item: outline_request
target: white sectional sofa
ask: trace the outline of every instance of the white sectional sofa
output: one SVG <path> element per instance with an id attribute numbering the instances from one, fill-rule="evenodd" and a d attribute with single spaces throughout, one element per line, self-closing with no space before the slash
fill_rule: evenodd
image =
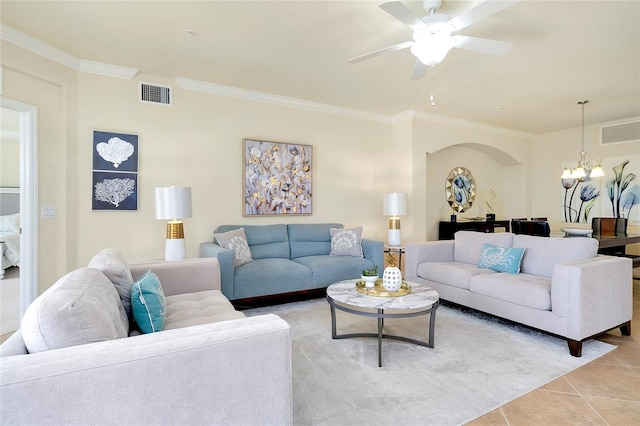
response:
<path id="1" fill-rule="evenodd" d="M 106 249 L 95 257 L 87 268 L 78 268 L 61 278 L 30 305 L 19 330 L 0 346 L 0 425 L 177 425 L 181 424 L 222 425 L 241 424 L 292 425 L 291 327 L 282 319 L 273 314 L 248 317 L 237 311 L 220 291 L 220 271 L 218 261 L 214 258 L 126 265 L 113 249 Z M 162 331 L 141 335 L 126 312 L 128 290 L 133 282 L 151 269 L 159 278 L 166 300 L 166 320 Z"/>
<path id="2" fill-rule="evenodd" d="M 630 259 L 597 254 L 598 240 L 585 237 L 559 238 L 538 237 L 508 233 L 484 233 L 468 231 L 458 231 L 453 240 L 412 243 L 406 245 L 405 280 L 427 284 L 439 292 L 441 299 L 484 312 L 556 335 L 567 339 L 572 356 L 581 357 L 582 341 L 618 326 L 625 336 L 630 334 L 630 323 L 632 316 L 632 263 Z M 500 247 L 525 248 L 519 273 L 499 272 L 478 266 L 486 243 Z"/>

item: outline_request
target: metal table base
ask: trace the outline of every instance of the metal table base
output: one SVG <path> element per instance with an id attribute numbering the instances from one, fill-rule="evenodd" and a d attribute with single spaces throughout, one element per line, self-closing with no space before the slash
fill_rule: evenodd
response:
<path id="1" fill-rule="evenodd" d="M 377 309 L 376 312 L 369 312 L 348 307 L 338 303 L 328 296 L 326 296 L 331 308 L 332 336 L 333 339 L 339 339 L 365 337 L 374 337 L 378 339 L 378 365 L 382 368 L 382 340 L 386 338 L 403 341 L 431 348 L 434 348 L 435 330 L 435 320 L 436 310 L 439 305 L 439 300 L 434 303 L 431 307 L 425 310 L 416 311 L 408 313 L 385 313 L 383 309 Z M 383 331 L 385 318 L 406 318 L 429 314 L 430 312 L 428 341 L 422 341 L 408 337 L 386 334 Z M 363 333 L 337 334 L 337 330 L 335 309 L 362 316 L 377 318 L 378 328 L 378 333 Z"/>

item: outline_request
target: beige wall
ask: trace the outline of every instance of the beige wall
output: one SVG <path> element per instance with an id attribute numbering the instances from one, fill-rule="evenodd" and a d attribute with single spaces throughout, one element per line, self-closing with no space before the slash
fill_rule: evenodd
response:
<path id="1" fill-rule="evenodd" d="M 564 166 L 569 162 L 574 162 L 578 159 L 581 148 L 582 131 L 580 127 L 541 135 L 534 136 L 534 153 L 532 166 L 535 171 L 535 179 L 533 183 L 531 197 L 532 207 L 531 211 L 532 215 L 548 216 L 552 230 L 560 231 L 560 228 L 566 225 L 563 221 L 562 210 L 562 189 L 559 177 Z M 600 129 L 602 125 L 618 123 L 617 122 L 586 125 L 584 134 L 585 142 L 585 149 L 588 159 L 600 159 L 612 157 L 636 156 L 640 154 L 640 142 L 615 143 L 602 146 L 600 142 Z M 640 121 L 640 117 L 633 117 L 618 122 Z M 606 181 L 614 178 L 609 170 L 609 175 L 599 179 Z M 640 176 L 633 182 L 640 185 Z M 585 115 L 588 121 L 588 110 Z M 640 205 L 633 208 L 640 209 Z M 584 227 L 591 227 L 587 223 Z"/>
<path id="2" fill-rule="evenodd" d="M 222 224 L 255 224 L 301 222 L 340 222 L 347 226 L 363 225 L 365 237 L 381 238 L 381 208 L 371 207 L 381 203 L 382 197 L 376 179 L 381 160 L 375 154 L 387 146 L 389 129 L 385 124 L 252 102 L 181 89 L 170 80 L 150 75 L 140 75 L 133 82 L 86 74 L 79 74 L 79 89 L 77 186 L 78 200 L 77 210 L 79 234 L 75 243 L 78 248 L 77 264 L 85 264 L 95 252 L 106 246 L 120 247 L 131 261 L 143 261 L 163 257 L 165 222 L 154 219 L 153 187 L 175 185 L 193 187 L 193 218 L 185 220 L 185 235 L 188 257 L 197 257 L 199 242 L 211 240 L 213 228 Z M 313 145 L 313 214 L 309 216 L 285 217 L 243 217 L 242 182 L 242 138 Z M 91 139 L 93 129 L 137 134 L 139 138 L 139 211 L 91 211 Z M 173 107 L 139 103 L 136 97 L 138 80 L 172 85 L 174 93 Z"/>
<path id="3" fill-rule="evenodd" d="M 3 68 L 3 96 L 36 106 L 38 110 L 38 197 L 40 206 L 52 206 L 56 208 L 57 219 L 40 219 L 38 223 L 39 290 L 42 291 L 73 266 L 69 256 L 74 250 L 73 244 L 69 244 L 77 230 L 75 226 L 75 210 L 67 208 L 74 200 L 68 184 L 69 175 L 67 169 L 76 162 L 75 148 L 76 132 L 69 130 L 75 128 L 76 82 L 77 73 L 59 65 L 3 41 L 1 45 L 2 51 L 1 63 Z"/>
<path id="4" fill-rule="evenodd" d="M 457 166 L 465 167 L 471 171 L 475 179 L 477 188 L 476 202 L 469 211 L 459 215 L 465 217 L 484 216 L 488 210 L 485 201 L 487 192 L 493 188 L 497 196 L 494 211 L 498 219 L 508 218 L 527 210 L 528 173 L 526 165 L 530 163 L 531 153 L 530 136 L 517 132 L 443 119 L 440 123 L 417 118 L 413 124 L 411 158 L 407 160 L 413 164 L 413 234 L 410 238 L 415 241 L 438 239 L 438 221 L 449 220 L 452 211 L 448 206 L 445 195 L 445 181 L 450 171 Z"/>
<path id="5" fill-rule="evenodd" d="M 199 242 L 211 240 L 212 229 L 221 224 L 243 224 L 340 222 L 348 226 L 363 225 L 365 237 L 386 240 L 387 218 L 382 215 L 382 194 L 395 191 L 409 194 L 408 215 L 402 219 L 403 242 L 437 238 L 437 222 L 449 216 L 444 196 L 444 180 L 454 166 L 466 166 L 473 172 L 478 188 L 478 200 L 468 217 L 486 214 L 485 195 L 490 188 L 497 192 L 496 215 L 500 218 L 538 214 L 558 219 L 560 212 L 555 196 L 551 197 L 548 189 L 557 187 L 561 157 L 571 159 L 578 152 L 578 129 L 533 137 L 512 131 L 445 119 L 406 118 L 396 123 L 373 121 L 291 108 L 180 89 L 170 77 L 140 74 L 132 81 L 76 72 L 3 42 L 4 96 L 38 106 L 39 121 L 39 205 L 56 207 L 57 219 L 39 220 L 40 292 L 69 270 L 86 264 L 95 252 L 105 247 L 119 247 L 131 262 L 163 258 L 165 223 L 154 219 L 153 187 L 180 184 L 193 188 L 193 218 L 184 220 L 188 258 L 197 256 Z M 313 145 L 313 215 L 293 217 L 242 217 L 242 141 L 243 137 Z M 91 211 L 92 132 L 96 130 L 138 134 L 139 138 L 139 190 L 137 211 Z M 172 85 L 175 103 L 170 107 L 138 103 L 137 97 L 138 81 Z M 637 149 L 637 145 L 622 144 L 593 152 L 597 155 L 623 155 Z"/>

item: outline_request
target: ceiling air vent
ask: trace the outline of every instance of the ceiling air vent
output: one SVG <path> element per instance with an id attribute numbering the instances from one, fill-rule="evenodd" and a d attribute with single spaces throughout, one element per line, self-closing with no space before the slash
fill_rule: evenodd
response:
<path id="1" fill-rule="evenodd" d="M 623 142 L 633 142 L 640 141 L 640 120 L 635 122 L 632 122 L 601 127 L 601 145 Z"/>
<path id="2" fill-rule="evenodd" d="M 171 86 L 167 86 L 142 82 L 140 82 L 139 87 L 139 97 L 140 102 L 172 106 L 172 99 Z"/>

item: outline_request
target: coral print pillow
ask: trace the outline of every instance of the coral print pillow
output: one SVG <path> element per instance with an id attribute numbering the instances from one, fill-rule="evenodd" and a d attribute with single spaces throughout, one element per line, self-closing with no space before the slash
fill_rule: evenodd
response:
<path id="1" fill-rule="evenodd" d="M 363 227 L 359 227 L 346 229 L 330 228 L 331 240 L 331 248 L 330 255 L 339 256 L 364 257 L 361 243 Z"/>
<path id="2" fill-rule="evenodd" d="M 525 250 L 524 248 L 513 248 L 501 247 L 486 243 L 483 245 L 483 249 L 478 266 L 481 268 L 491 269 L 498 272 L 505 272 L 513 274 L 519 274 L 522 261 Z"/>
<path id="3" fill-rule="evenodd" d="M 214 237 L 218 244 L 224 248 L 233 250 L 234 254 L 234 266 L 237 266 L 248 263 L 253 261 L 252 255 L 249 247 L 244 228 L 240 228 L 238 229 L 218 234 L 214 234 Z"/>

